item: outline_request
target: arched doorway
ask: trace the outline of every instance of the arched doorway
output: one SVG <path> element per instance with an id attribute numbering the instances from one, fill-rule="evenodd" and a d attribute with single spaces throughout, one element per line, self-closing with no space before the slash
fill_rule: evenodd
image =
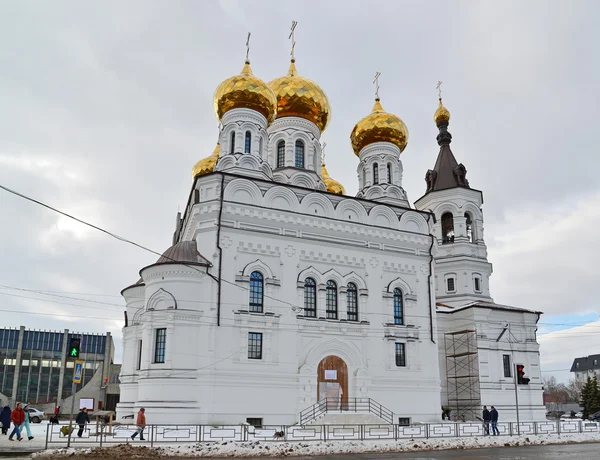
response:
<path id="1" fill-rule="evenodd" d="M 332 406 L 332 408 L 338 407 L 342 409 L 348 406 L 348 371 L 346 363 L 340 357 L 331 355 L 322 359 L 318 366 L 317 387 L 318 394 L 317 396 L 319 401 L 323 399 L 327 398 L 327 404 Z"/>

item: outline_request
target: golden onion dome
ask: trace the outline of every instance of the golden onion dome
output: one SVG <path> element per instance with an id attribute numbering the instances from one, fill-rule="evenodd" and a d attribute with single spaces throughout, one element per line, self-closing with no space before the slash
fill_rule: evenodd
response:
<path id="1" fill-rule="evenodd" d="M 246 61 L 241 73 L 222 82 L 217 88 L 214 95 L 214 106 L 217 117 L 221 121 L 224 114 L 229 111 L 236 108 L 246 108 L 254 110 L 262 114 L 270 125 L 274 119 L 277 108 L 277 100 L 273 92 L 266 83 L 253 75 L 249 61 Z"/>
<path id="2" fill-rule="evenodd" d="M 388 142 L 398 146 L 401 153 L 405 148 L 408 141 L 408 131 L 406 126 L 402 120 L 395 115 L 385 112 L 377 97 L 371 113 L 356 124 L 350 136 L 352 147 L 356 155 L 359 156 L 360 152 L 365 146 L 378 142 Z"/>
<path id="3" fill-rule="evenodd" d="M 330 177 L 325 165 L 324 163 L 322 166 L 322 179 L 326 186 L 328 192 L 341 195 L 345 195 L 345 190 L 342 184 Z"/>
<path id="4" fill-rule="evenodd" d="M 277 101 L 277 111 L 276 118 L 286 117 L 291 116 L 303 118 L 312 122 L 323 132 L 326 128 L 330 118 L 330 106 L 327 96 L 319 86 L 311 80 L 298 76 L 295 64 L 295 60 L 292 59 L 288 73 L 286 76 L 273 80 L 268 84 L 275 94 Z"/>
<path id="5" fill-rule="evenodd" d="M 211 155 L 197 162 L 194 167 L 192 173 L 194 179 L 200 176 L 208 174 L 213 172 L 220 155 L 220 144 L 218 143 L 215 148 Z"/>
<path id="6" fill-rule="evenodd" d="M 443 122 L 449 122 L 450 118 L 450 112 L 444 107 L 442 103 L 442 99 L 440 97 L 439 102 L 439 106 L 434 115 L 434 120 L 436 124 L 436 125 Z"/>

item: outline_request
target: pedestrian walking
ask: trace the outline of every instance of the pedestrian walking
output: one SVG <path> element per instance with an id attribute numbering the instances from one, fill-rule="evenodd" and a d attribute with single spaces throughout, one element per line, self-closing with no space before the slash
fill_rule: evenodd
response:
<path id="1" fill-rule="evenodd" d="M 489 428 L 490 430 L 490 413 L 487 408 L 486 406 L 483 406 L 482 416 L 484 424 L 484 432 L 485 436 L 490 434 Z"/>
<path id="2" fill-rule="evenodd" d="M 491 406 L 490 417 L 493 434 L 494 436 L 500 434 L 498 429 L 497 427 L 498 417 L 498 413 L 494 406 Z"/>
<path id="3" fill-rule="evenodd" d="M 6 405 L 2 410 L 0 413 L 0 421 L 2 424 L 2 435 L 7 435 L 10 427 L 11 421 L 11 411 L 10 406 Z"/>
<path id="4" fill-rule="evenodd" d="M 136 422 L 137 428 L 136 432 L 130 437 L 133 441 L 139 432 L 140 435 L 140 440 L 145 440 L 143 436 L 143 433 L 146 426 L 145 408 L 141 408 L 138 413 Z"/>
<path id="5" fill-rule="evenodd" d="M 88 413 L 87 412 L 87 407 L 86 409 L 85 407 L 81 409 L 76 418 L 76 425 L 77 423 L 79 425 L 79 429 L 77 435 L 80 439 L 81 438 L 85 428 L 86 424 L 90 422 Z"/>
<path id="6" fill-rule="evenodd" d="M 29 405 L 27 402 L 23 407 L 25 415 L 25 418 L 23 423 L 21 427 L 22 432 L 24 428 L 25 429 L 28 437 L 28 440 L 31 440 L 35 438 L 32 436 L 30 425 L 30 421 L 28 409 Z"/>
<path id="7" fill-rule="evenodd" d="M 14 425 L 13 430 L 9 436 L 9 441 L 14 441 L 13 436 L 16 435 L 18 441 L 21 441 L 22 439 L 20 428 L 25 418 L 25 413 L 20 402 L 18 402 L 16 407 L 11 414 L 11 420 Z"/>

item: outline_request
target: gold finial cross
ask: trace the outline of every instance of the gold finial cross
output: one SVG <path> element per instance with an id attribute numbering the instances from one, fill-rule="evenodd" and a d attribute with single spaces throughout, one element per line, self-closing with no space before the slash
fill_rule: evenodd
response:
<path id="1" fill-rule="evenodd" d="M 379 100 L 379 78 L 381 74 L 380 72 L 376 72 L 375 77 L 373 83 L 374 83 L 376 87 L 375 94 L 376 99 Z"/>
<path id="2" fill-rule="evenodd" d="M 249 54 L 250 44 L 249 46 L 251 34 L 252 33 L 248 32 L 246 44 L 246 61 L 249 61 Z"/>
<path id="3" fill-rule="evenodd" d="M 325 142 L 323 142 L 322 147 L 321 155 L 321 159 L 323 166 L 325 163 L 325 149 L 327 145 L 327 143 Z"/>
<path id="4" fill-rule="evenodd" d="M 441 89 L 442 81 L 438 81 L 437 86 L 436 84 L 436 88 L 438 91 L 438 96 L 441 101 L 442 96 L 441 95 Z"/>
<path id="5" fill-rule="evenodd" d="M 290 34 L 288 38 L 292 40 L 292 44 L 291 51 L 290 56 L 291 54 L 291 59 L 294 60 L 295 58 L 294 54 L 295 42 L 295 36 L 294 32 L 297 25 L 297 21 L 292 21 L 291 29 Z"/>

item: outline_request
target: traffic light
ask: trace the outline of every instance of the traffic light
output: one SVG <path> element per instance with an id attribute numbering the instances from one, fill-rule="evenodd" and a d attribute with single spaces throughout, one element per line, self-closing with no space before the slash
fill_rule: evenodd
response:
<path id="1" fill-rule="evenodd" d="M 525 377 L 524 366 L 525 365 L 517 365 L 517 383 L 520 384 L 524 385 L 528 385 L 530 379 Z"/>
<path id="2" fill-rule="evenodd" d="M 70 341 L 69 353 L 68 357 L 73 358 L 75 359 L 79 357 L 80 353 L 80 349 L 81 339 L 79 338 L 71 338 Z"/>

